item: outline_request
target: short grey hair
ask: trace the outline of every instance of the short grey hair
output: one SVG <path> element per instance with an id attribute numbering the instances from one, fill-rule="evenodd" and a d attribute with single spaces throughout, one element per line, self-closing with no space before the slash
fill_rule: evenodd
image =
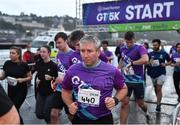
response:
<path id="1" fill-rule="evenodd" d="M 94 43 L 97 50 L 98 49 L 101 47 L 101 42 L 97 37 L 90 35 L 85 35 L 82 39 L 81 37 L 80 44 L 87 43 L 87 42 Z"/>

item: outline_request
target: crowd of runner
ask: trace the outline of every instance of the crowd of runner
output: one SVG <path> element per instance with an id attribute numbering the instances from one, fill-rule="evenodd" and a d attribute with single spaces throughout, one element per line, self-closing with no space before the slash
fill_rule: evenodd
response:
<path id="1" fill-rule="evenodd" d="M 23 120 L 20 115 L 19 110 L 25 100 L 27 93 L 27 86 L 32 79 L 32 74 L 35 74 L 35 79 L 34 84 L 36 104 L 35 107 L 35 113 L 37 118 L 45 120 L 47 124 L 60 124 L 61 122 L 59 116 L 61 115 L 60 111 L 64 108 L 67 115 L 72 124 L 113 124 L 113 118 L 111 110 L 121 101 L 122 105 L 119 112 L 121 124 L 126 124 L 130 108 L 129 107 L 130 98 L 133 92 L 137 104 L 144 112 L 147 120 L 151 119 L 148 111 L 147 106 L 144 100 L 145 86 L 145 74 L 146 70 L 152 81 L 157 98 L 156 112 L 161 112 L 162 87 L 165 81 L 166 70 L 166 66 L 170 65 L 174 67 L 173 79 L 176 92 L 178 96 L 177 100 L 180 102 L 180 90 L 179 86 L 180 82 L 180 42 L 171 48 L 170 54 L 161 48 L 161 39 L 156 39 L 152 40 L 152 50 L 149 50 L 148 42 L 143 45 L 137 44 L 135 42 L 135 34 L 131 31 L 126 32 L 123 40 L 122 38 L 115 52 L 118 58 L 118 67 L 113 66 L 111 63 L 113 59 L 113 53 L 108 50 L 108 41 L 106 40 L 100 41 L 97 37 L 90 35 L 86 35 L 82 30 L 75 30 L 68 36 L 66 33 L 62 32 L 57 33 L 54 39 L 58 52 L 55 61 L 52 61 L 50 57 L 51 49 L 49 46 L 45 45 L 39 48 L 37 54 L 33 54 L 34 59 L 30 59 L 32 55 L 29 51 L 29 48 L 22 57 L 21 47 L 10 47 L 10 60 L 7 60 L 3 66 L 3 70 L 0 74 L 0 80 L 7 79 L 8 87 L 7 96 L 5 92 L 0 90 L 0 123 L 19 123 L 23 124 Z M 32 61 L 36 63 L 32 68 L 27 65 L 32 62 Z M 29 43 L 27 47 L 31 47 Z M 112 92 L 115 88 L 115 93 Z"/>

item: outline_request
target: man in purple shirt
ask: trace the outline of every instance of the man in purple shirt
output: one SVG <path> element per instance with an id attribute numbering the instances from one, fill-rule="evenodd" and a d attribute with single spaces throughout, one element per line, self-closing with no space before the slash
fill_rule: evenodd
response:
<path id="1" fill-rule="evenodd" d="M 179 78 L 180 74 L 180 43 L 177 43 L 176 46 L 176 52 L 172 54 L 171 58 L 172 62 L 172 66 L 174 66 L 174 70 L 173 77 L 174 85 L 176 90 L 177 96 L 178 94 L 178 99 L 177 99 L 179 103 L 180 101 L 180 85 L 179 87 L 180 81 L 180 76 Z"/>
<path id="2" fill-rule="evenodd" d="M 81 62 L 82 60 L 80 53 L 80 48 L 79 43 L 80 39 L 86 34 L 81 30 L 75 30 L 70 34 L 69 38 L 70 42 L 73 47 L 74 49 L 75 47 L 75 51 L 71 54 L 69 61 L 70 63 L 70 65 L 76 64 Z"/>
<path id="3" fill-rule="evenodd" d="M 109 44 L 107 40 L 103 40 L 102 43 L 102 49 L 103 47 L 102 54 L 103 52 L 106 56 L 108 60 L 108 64 L 109 62 L 110 64 L 113 59 L 113 53 L 112 52 L 108 50 L 108 46 Z"/>
<path id="4" fill-rule="evenodd" d="M 125 33 L 125 37 L 126 45 L 125 44 L 122 48 L 121 46 L 121 57 L 119 65 L 119 69 L 120 67 L 124 75 L 126 84 L 128 88 L 128 92 L 127 96 L 123 101 L 123 102 L 120 114 L 120 123 L 122 124 L 126 124 L 127 119 L 129 111 L 129 103 L 130 97 L 133 91 L 136 99 L 137 104 L 140 106 L 143 111 L 147 113 L 147 107 L 144 102 L 144 79 L 143 64 L 147 63 L 148 62 L 148 58 L 147 51 L 142 45 L 138 45 L 134 43 L 134 38 L 135 36 L 133 32 L 131 31 L 129 31 Z M 147 116 L 147 121 L 148 119 L 148 113 Z"/>
<path id="5" fill-rule="evenodd" d="M 69 61 L 70 65 L 78 63 L 80 63 L 82 60 L 80 53 L 80 45 L 79 47 L 80 43 L 79 44 L 80 39 L 86 34 L 81 30 L 76 30 L 71 33 L 69 38 L 71 46 L 76 50 L 71 54 Z M 99 57 L 99 59 L 100 59 L 105 62 L 108 62 L 108 60 L 106 56 L 102 51 Z"/>
<path id="6" fill-rule="evenodd" d="M 124 79 L 118 69 L 100 60 L 99 59 L 101 42 L 95 37 L 91 36 L 84 36 L 80 41 L 80 51 L 83 61 L 70 67 L 67 72 L 62 83 L 62 97 L 65 103 L 68 107 L 70 113 L 75 116 L 72 121 L 73 124 L 113 124 L 111 109 L 120 101 L 126 96 L 127 90 Z M 111 95 L 114 87 L 117 91 L 114 97 Z M 73 101 L 72 98 L 72 90 L 75 96 Z"/>

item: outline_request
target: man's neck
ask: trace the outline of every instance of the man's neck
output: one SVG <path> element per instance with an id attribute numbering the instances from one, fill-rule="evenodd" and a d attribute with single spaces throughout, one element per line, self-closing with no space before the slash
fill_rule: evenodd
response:
<path id="1" fill-rule="evenodd" d="M 65 53 L 69 51 L 70 49 L 67 45 L 64 49 L 60 50 L 61 52 Z"/>

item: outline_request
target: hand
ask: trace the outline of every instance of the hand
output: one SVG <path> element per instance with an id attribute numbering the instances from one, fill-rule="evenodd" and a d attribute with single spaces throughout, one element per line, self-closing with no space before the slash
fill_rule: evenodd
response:
<path id="1" fill-rule="evenodd" d="M 52 80 L 52 77 L 50 75 L 46 74 L 45 75 L 45 80 Z"/>
<path id="2" fill-rule="evenodd" d="M 78 105 L 77 102 L 74 102 L 72 103 L 68 106 L 70 114 L 75 115 L 78 109 Z"/>
<path id="3" fill-rule="evenodd" d="M 40 81 L 37 77 L 36 82 L 36 87 L 37 89 L 40 83 Z"/>
<path id="4" fill-rule="evenodd" d="M 161 66 L 164 67 L 167 65 L 165 63 L 161 63 Z"/>
<path id="5" fill-rule="evenodd" d="M 58 76 L 56 79 L 56 83 L 62 83 L 64 76 L 60 75 L 62 76 Z"/>
<path id="6" fill-rule="evenodd" d="M 114 101 L 113 97 L 106 97 L 105 100 L 105 104 L 108 109 L 108 110 L 112 110 L 115 106 L 116 104 L 115 103 L 115 99 Z"/>
<path id="7" fill-rule="evenodd" d="M 180 66 L 180 62 L 176 62 L 175 65 L 176 66 Z"/>

